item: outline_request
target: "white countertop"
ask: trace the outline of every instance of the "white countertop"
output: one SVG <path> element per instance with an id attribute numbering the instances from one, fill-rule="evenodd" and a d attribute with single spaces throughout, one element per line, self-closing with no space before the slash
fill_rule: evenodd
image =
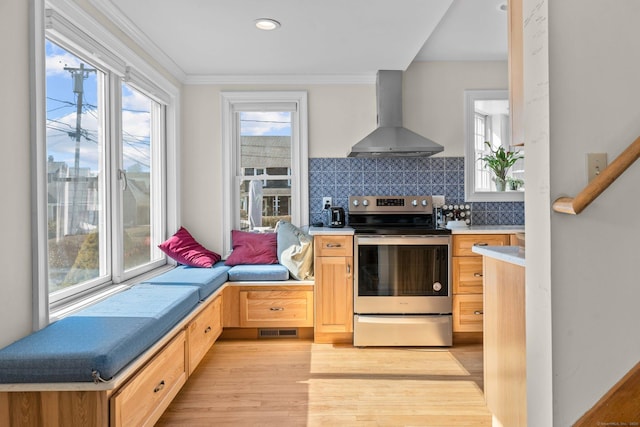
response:
<path id="1" fill-rule="evenodd" d="M 523 232 L 525 231 L 523 225 L 481 225 L 475 226 L 451 229 L 452 234 L 511 234 Z M 308 233 L 311 235 L 354 235 L 354 229 L 348 226 L 339 228 L 325 227 L 314 227 L 312 226 L 308 228 Z"/>
<path id="2" fill-rule="evenodd" d="M 452 229 L 452 234 L 507 234 L 522 233 L 526 231 L 524 225 L 478 225 L 474 226 L 460 228 L 456 228 Z"/>
<path id="3" fill-rule="evenodd" d="M 490 257 L 499 260 L 507 262 L 524 267 L 525 267 L 525 249 L 518 246 L 473 246 L 471 250 L 475 253 Z"/>
<path id="4" fill-rule="evenodd" d="M 354 229 L 348 226 L 332 228 L 333 227 L 315 227 L 311 226 L 308 231 L 309 235 L 354 235 Z"/>

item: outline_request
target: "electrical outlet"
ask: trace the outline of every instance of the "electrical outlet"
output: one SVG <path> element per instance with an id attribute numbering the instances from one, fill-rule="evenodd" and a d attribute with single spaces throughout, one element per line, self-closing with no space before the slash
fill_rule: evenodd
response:
<path id="1" fill-rule="evenodd" d="M 331 207 L 332 205 L 332 197 L 323 197 L 322 202 L 323 209 L 327 209 Z"/>
<path id="2" fill-rule="evenodd" d="M 606 168 L 607 164 L 607 153 L 587 153 L 587 174 L 588 182 L 590 182 Z"/>

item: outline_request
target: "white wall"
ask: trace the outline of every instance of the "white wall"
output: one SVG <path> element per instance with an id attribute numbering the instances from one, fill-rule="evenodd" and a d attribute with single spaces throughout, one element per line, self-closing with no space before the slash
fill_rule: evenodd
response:
<path id="1" fill-rule="evenodd" d="M 640 3 L 633 0 L 606 2 L 594 0 L 570 0 L 555 2 L 525 0 L 525 21 L 542 23 L 548 30 L 548 87 L 535 94 L 534 83 L 545 84 L 543 61 L 533 58 L 539 52 L 531 45 L 525 60 L 525 85 L 529 84 L 528 103 L 539 103 L 546 90 L 548 94 L 549 132 L 544 136 L 544 124 L 535 126 L 536 117 L 544 122 L 545 118 L 538 107 L 525 106 L 527 156 L 536 155 L 541 167 L 527 168 L 527 183 L 537 183 L 534 192 L 526 191 L 527 232 L 534 238 L 527 241 L 527 254 L 534 252 L 534 256 L 527 256 L 527 287 L 534 290 L 541 304 L 533 308 L 545 324 L 549 321 L 541 294 L 551 291 L 553 390 L 553 426 L 570 426 L 598 401 L 640 358 L 640 342 L 636 327 L 640 322 L 638 274 L 640 228 L 626 212 L 636 212 L 640 207 L 637 186 L 640 181 L 640 164 L 635 164 L 616 182 L 578 217 L 549 212 L 548 203 L 563 195 L 575 196 L 586 184 L 585 152 L 608 152 L 610 162 L 640 134 L 640 110 L 638 106 L 640 83 L 637 72 L 640 65 L 640 29 L 635 21 L 640 14 Z M 546 34 L 531 31 L 524 42 L 535 43 Z M 526 11 L 549 10 L 533 17 Z M 549 170 L 542 162 L 550 158 Z"/>
<path id="2" fill-rule="evenodd" d="M 20 0 L 3 0 L 0 4 L 0 38 L 3 42 L 2 53 L 3 65 L 0 69 L 0 85 L 2 96 L 0 104 L 0 128 L 2 132 L 0 143 L 3 160 L 0 170 L 0 180 L 3 184 L 3 206 L 0 210 L 0 220 L 3 243 L 0 248 L 0 347 L 7 344 L 31 331 L 31 280 L 30 185 L 29 96 L 29 26 L 28 1 Z"/>
<path id="3" fill-rule="evenodd" d="M 464 156 L 464 90 L 476 89 L 508 89 L 507 61 L 471 62 L 452 62 L 413 62 L 404 74 L 403 118 L 405 127 L 444 146 L 446 150 L 438 156 Z"/>
<path id="4" fill-rule="evenodd" d="M 525 102 L 523 119 L 525 140 L 526 162 L 525 179 L 527 183 L 525 198 L 526 264 L 526 296 L 527 390 L 528 426 L 553 426 L 553 406 L 551 286 L 551 209 L 549 147 L 549 81 L 548 12 L 545 2 L 524 0 L 523 14 L 529 18 L 524 28 L 524 92 Z"/>

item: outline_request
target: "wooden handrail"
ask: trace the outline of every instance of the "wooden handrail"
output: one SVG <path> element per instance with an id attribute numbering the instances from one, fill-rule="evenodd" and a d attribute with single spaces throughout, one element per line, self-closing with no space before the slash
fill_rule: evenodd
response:
<path id="1" fill-rule="evenodd" d="M 640 136 L 611 163 L 605 168 L 574 198 L 566 197 L 561 197 L 555 200 L 552 206 L 554 211 L 561 213 L 571 214 L 575 215 L 580 213 L 600 195 L 605 190 L 632 164 L 640 157 Z"/>

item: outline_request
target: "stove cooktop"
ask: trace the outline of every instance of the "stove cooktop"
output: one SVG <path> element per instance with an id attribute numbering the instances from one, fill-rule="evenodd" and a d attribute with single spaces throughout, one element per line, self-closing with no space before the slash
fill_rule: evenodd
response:
<path id="1" fill-rule="evenodd" d="M 436 227 L 434 221 L 432 196 L 352 196 L 348 199 L 350 204 L 349 213 L 349 225 L 354 229 L 356 234 L 395 235 L 441 235 L 451 234 L 450 230 Z"/>

